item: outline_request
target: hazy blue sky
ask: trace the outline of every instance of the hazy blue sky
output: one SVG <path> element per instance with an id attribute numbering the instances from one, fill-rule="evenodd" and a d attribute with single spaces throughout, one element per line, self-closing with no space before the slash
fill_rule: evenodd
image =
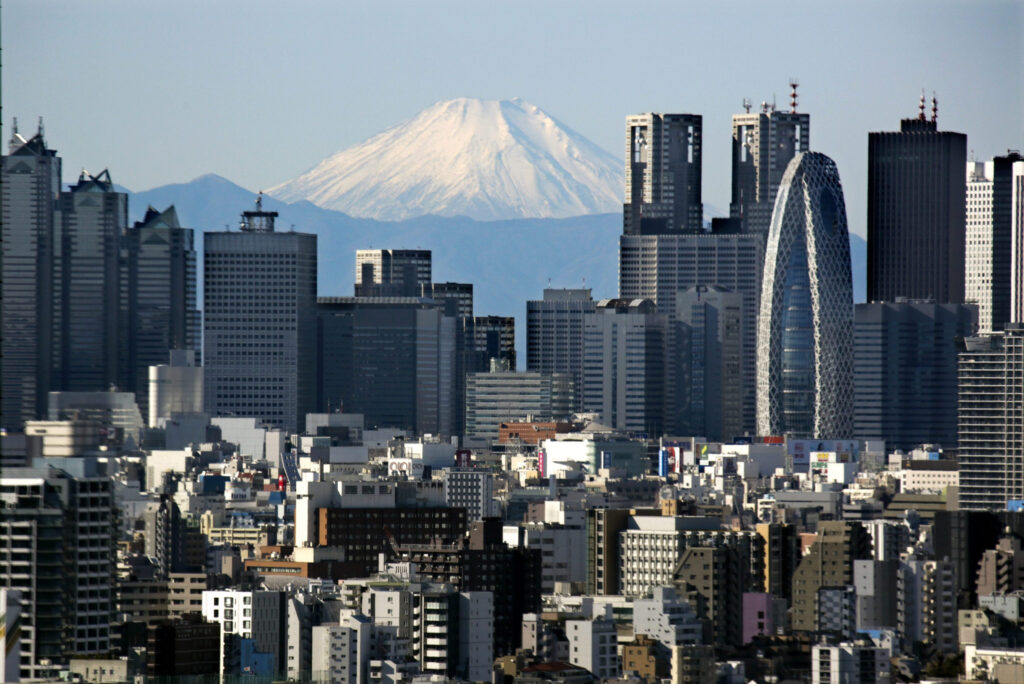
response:
<path id="1" fill-rule="evenodd" d="M 965 132 L 978 159 L 1024 146 L 1024 2 L 827 2 L 473 2 L 340 2 L 229 0 L 4 0 L 2 9 L 4 138 L 13 115 L 20 118 L 22 132 L 34 132 L 36 116 L 44 115 L 48 142 L 60 151 L 68 180 L 83 167 L 95 171 L 108 166 L 115 181 L 137 191 L 214 171 L 254 191 L 294 177 L 324 157 L 404 119 L 437 100 L 460 96 L 491 98 L 523 97 L 615 154 L 623 154 L 625 115 L 640 111 L 692 112 L 704 115 L 704 201 L 722 209 L 728 207 L 730 114 L 740 111 L 741 99 L 786 101 L 789 76 L 801 79 L 800 109 L 811 113 L 811 147 L 836 158 L 846 191 L 851 229 L 863 235 L 867 132 L 896 129 L 900 117 L 914 115 L 922 87 L 939 94 L 939 127 Z"/>

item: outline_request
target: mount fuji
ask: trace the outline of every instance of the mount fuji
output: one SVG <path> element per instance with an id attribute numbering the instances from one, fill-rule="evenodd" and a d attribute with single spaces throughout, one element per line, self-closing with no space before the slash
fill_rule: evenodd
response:
<path id="1" fill-rule="evenodd" d="M 305 200 L 320 207 L 363 218 L 394 221 L 426 215 L 461 216 L 487 221 L 529 218 L 559 218 L 621 211 L 623 191 L 623 162 L 535 106 L 520 99 L 488 100 L 462 98 L 435 103 L 415 116 L 352 147 L 329 156 L 304 175 L 268 189 L 266 194 L 288 203 Z"/>

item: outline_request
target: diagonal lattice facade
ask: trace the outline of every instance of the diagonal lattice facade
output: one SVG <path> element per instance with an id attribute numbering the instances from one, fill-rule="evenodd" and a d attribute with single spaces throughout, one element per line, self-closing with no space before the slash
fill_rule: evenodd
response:
<path id="1" fill-rule="evenodd" d="M 757 430 L 762 435 L 791 434 L 816 438 L 851 438 L 853 430 L 853 303 L 849 239 L 844 198 L 835 161 L 823 154 L 810 152 L 797 155 L 789 163 L 777 193 L 765 256 L 757 339 Z"/>

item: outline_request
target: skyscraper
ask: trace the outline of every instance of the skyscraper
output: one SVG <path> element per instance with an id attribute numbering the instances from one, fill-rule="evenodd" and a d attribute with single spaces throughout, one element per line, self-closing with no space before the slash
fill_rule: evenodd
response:
<path id="1" fill-rule="evenodd" d="M 763 259 L 765 239 L 763 234 L 711 233 L 701 232 L 673 235 L 624 235 L 620 237 L 619 294 L 623 299 L 649 299 L 655 302 L 658 312 L 668 316 L 674 316 L 677 292 L 693 286 L 719 286 L 740 294 L 742 298 L 742 345 L 741 349 L 742 369 L 743 432 L 753 432 L 755 427 L 756 332 L 761 289 L 761 267 Z"/>
<path id="2" fill-rule="evenodd" d="M 854 359 L 854 435 L 859 439 L 885 440 L 887 449 L 909 451 L 924 444 L 938 444 L 947 449 L 955 449 L 957 442 L 957 338 L 973 335 L 976 328 L 977 310 L 975 306 L 962 304 L 937 304 L 928 300 L 857 304 L 855 311 L 853 355 Z"/>
<path id="3" fill-rule="evenodd" d="M 204 319 L 205 410 L 213 416 L 254 416 L 270 425 L 292 431 L 300 429 L 306 413 L 311 412 L 315 398 L 317 235 L 292 232 L 273 232 L 277 212 L 264 212 L 259 198 L 254 211 L 243 212 L 240 231 L 205 232 Z"/>
<path id="4" fill-rule="evenodd" d="M 796 434 L 818 438 L 850 438 L 853 431 L 853 390 L 852 357 L 853 309 L 850 251 L 844 199 L 836 164 L 828 156 L 807 151 L 792 158 L 778 192 L 766 251 L 757 338 L 757 427 L 760 435 Z"/>
<path id="5" fill-rule="evenodd" d="M 46 394 L 51 388 L 54 355 L 60 344 L 53 338 L 59 329 L 55 317 L 55 253 L 59 253 L 59 227 L 55 211 L 61 184 L 61 160 L 54 150 L 47 149 L 41 125 L 38 133 L 27 140 L 19 134 L 15 119 L 8 154 L 2 160 L 0 233 L 3 245 L 2 256 L 3 294 L 0 300 L 2 327 L 2 383 L 0 387 L 0 425 L 9 430 L 18 431 L 26 421 L 40 417 L 46 412 Z"/>
<path id="6" fill-rule="evenodd" d="M 648 113 L 626 117 L 626 202 L 624 208 L 624 234 L 662 234 L 688 230 L 700 230 L 703 225 L 703 210 L 701 190 L 702 119 L 701 115 Z"/>
<path id="7" fill-rule="evenodd" d="M 527 302 L 527 370 L 549 374 L 554 373 L 566 373 L 572 377 L 576 390 L 576 408 L 581 407 L 583 354 L 583 326 L 584 316 L 595 311 L 595 304 L 590 289 L 549 289 L 544 289 L 543 300 L 532 300 Z"/>
<path id="8" fill-rule="evenodd" d="M 1010 322 L 1024 324 L 1024 174 L 1014 173 L 1011 184 L 1011 261 L 1010 284 Z"/>
<path id="9" fill-rule="evenodd" d="M 55 388 L 67 391 L 102 391 L 119 382 L 121 373 L 123 330 L 122 324 L 121 240 L 127 224 L 127 195 L 115 190 L 108 170 L 94 176 L 83 170 L 76 184 L 60 195 L 61 229 L 60 265 L 61 351 L 59 365 L 61 376 Z"/>
<path id="10" fill-rule="evenodd" d="M 617 430 L 655 435 L 661 435 L 664 431 L 666 415 L 666 346 L 667 318 L 656 311 L 654 303 L 648 300 L 611 299 L 598 302 L 595 313 L 585 314 L 584 323 L 582 407 L 584 411 L 599 414 L 601 422 Z"/>
<path id="11" fill-rule="evenodd" d="M 923 97 L 918 119 L 902 119 L 899 132 L 875 132 L 869 134 L 868 157 L 868 264 L 867 301 L 895 301 L 898 296 L 913 299 L 932 299 L 939 303 L 962 303 L 964 299 L 965 217 L 965 190 L 962 172 L 966 163 L 967 136 L 963 134 L 938 130 L 934 114 L 931 120 L 925 120 Z"/>
<path id="12" fill-rule="evenodd" d="M 1004 156 L 998 156 L 987 162 L 968 162 L 966 188 L 965 280 L 965 299 L 979 307 L 979 332 L 983 334 L 1000 330 L 1011 320 L 1011 288 L 1012 250 L 1014 222 L 1013 209 L 1013 191 L 1016 184 L 1024 179 L 1024 157 L 1011 150 Z"/>
<path id="13" fill-rule="evenodd" d="M 148 412 L 148 387 L 149 367 L 166 364 L 170 350 L 190 350 L 198 355 L 201 336 L 201 316 L 196 306 L 196 257 L 193 245 L 193 230 L 180 227 L 174 206 L 170 206 L 162 212 L 149 207 L 144 218 L 126 231 L 124 238 L 127 265 L 125 293 L 127 310 L 125 376 L 122 382 L 122 389 L 135 392 L 140 409 L 144 415 Z"/>
<path id="14" fill-rule="evenodd" d="M 486 372 L 490 370 L 490 363 L 494 361 L 512 371 L 516 370 L 515 336 L 514 331 L 515 321 L 514 317 L 492 316 L 478 316 L 473 319 L 473 349 L 476 360 L 475 367 L 465 369 L 469 372 Z"/>
<path id="15" fill-rule="evenodd" d="M 318 382 L 319 408 L 326 411 L 342 408 L 347 412 L 363 413 L 366 427 L 397 427 L 421 433 L 453 435 L 457 408 L 460 404 L 456 399 L 456 324 L 460 319 L 446 314 L 444 303 L 419 297 L 322 297 L 317 300 L 317 351 L 321 371 Z"/>
<path id="16" fill-rule="evenodd" d="M 742 353 L 742 295 L 717 286 L 702 286 L 691 287 L 678 293 L 675 309 L 679 344 L 675 350 L 679 355 L 679 362 L 674 407 L 676 414 L 673 423 L 676 434 L 702 436 L 714 441 L 726 440 L 743 434 Z"/>
<path id="17" fill-rule="evenodd" d="M 1003 332 L 965 339 L 959 358 L 959 420 L 960 508 L 978 510 L 1007 508 L 1010 501 L 1024 500 L 1024 324 L 1008 324 Z"/>
<path id="18" fill-rule="evenodd" d="M 355 296 L 390 296 L 413 297 L 421 296 L 424 286 L 429 287 L 432 281 L 432 256 L 430 250 L 361 249 L 356 251 Z"/>
<path id="19" fill-rule="evenodd" d="M 762 102 L 760 111 L 752 113 L 748 102 L 746 112 L 732 116 L 732 196 L 730 204 L 730 217 L 739 221 L 743 232 L 768 233 L 776 194 L 789 161 L 798 154 L 809 149 L 809 114 L 796 112 L 796 91 L 794 86 L 790 112 L 777 110 L 774 105 Z"/>

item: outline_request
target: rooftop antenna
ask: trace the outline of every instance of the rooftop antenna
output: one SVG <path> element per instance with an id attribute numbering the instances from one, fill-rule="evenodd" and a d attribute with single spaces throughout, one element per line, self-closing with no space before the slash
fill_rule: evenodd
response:
<path id="1" fill-rule="evenodd" d="M 919 104 L 919 121 L 926 121 L 925 112 L 926 105 L 925 102 L 925 90 L 922 88 Z"/>
<path id="2" fill-rule="evenodd" d="M 12 128 L 12 137 L 19 135 L 18 134 L 18 121 L 17 117 L 13 117 Z"/>
<path id="3" fill-rule="evenodd" d="M 797 113 L 797 109 L 798 97 L 797 90 L 799 85 L 799 81 L 796 77 L 791 77 L 789 83 L 791 90 L 791 113 Z"/>
<path id="4" fill-rule="evenodd" d="M 748 114 L 750 113 L 752 104 L 750 99 L 748 98 L 743 98 L 743 107 Z"/>
<path id="5" fill-rule="evenodd" d="M 773 97 L 771 105 L 771 111 L 774 112 L 776 111 L 776 95 L 773 91 Z"/>
<path id="6" fill-rule="evenodd" d="M 936 123 L 937 122 L 938 104 L 937 98 L 935 93 L 933 90 L 932 103 L 932 117 L 931 122 Z"/>
<path id="7" fill-rule="evenodd" d="M 261 189 L 258 193 L 258 196 L 256 202 L 256 210 L 258 211 L 262 211 L 262 198 L 263 194 Z"/>
<path id="8" fill-rule="evenodd" d="M 38 134 L 41 139 L 44 133 L 43 116 L 40 115 L 38 118 Z"/>

